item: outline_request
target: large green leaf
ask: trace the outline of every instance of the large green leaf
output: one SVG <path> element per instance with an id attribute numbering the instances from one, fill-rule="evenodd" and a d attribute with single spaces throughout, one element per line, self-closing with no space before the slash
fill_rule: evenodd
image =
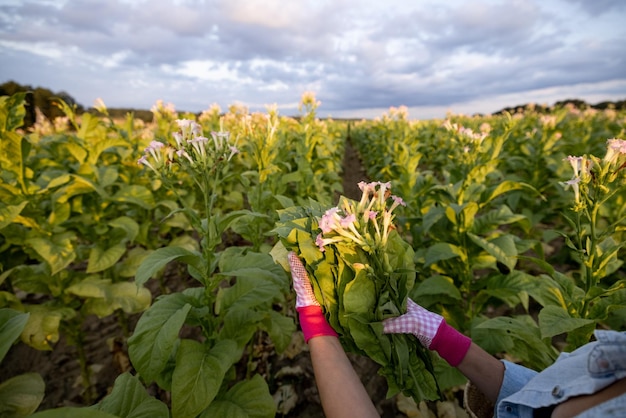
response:
<path id="1" fill-rule="evenodd" d="M 237 309 L 229 309 L 224 316 L 223 321 L 223 326 L 218 337 L 221 339 L 229 339 L 237 342 L 239 348 L 243 349 L 251 339 L 254 334 L 259 328 L 259 324 L 263 317 L 260 313 L 250 309 L 239 308 Z"/>
<path id="2" fill-rule="evenodd" d="M 182 261 L 193 266 L 198 270 L 203 271 L 203 259 L 199 253 L 190 251 L 181 247 L 164 247 L 156 250 L 145 258 L 137 270 L 135 281 L 140 286 L 148 280 L 162 268 L 170 262 L 180 259 Z"/>
<path id="3" fill-rule="evenodd" d="M 367 276 L 366 270 L 362 269 L 356 272 L 354 279 L 347 284 L 344 290 L 343 297 L 343 307 L 346 313 L 352 313 L 365 314 L 376 310 L 377 297 L 375 284 L 373 280 Z"/>
<path id="4" fill-rule="evenodd" d="M 267 312 L 267 317 L 263 322 L 264 326 L 270 337 L 278 353 L 282 353 L 288 346 L 291 342 L 293 334 L 296 330 L 296 326 L 294 320 L 291 318 L 272 310 Z"/>
<path id="5" fill-rule="evenodd" d="M 114 137 L 110 138 L 107 138 L 93 142 L 89 150 L 89 155 L 88 162 L 91 164 L 97 164 L 100 156 L 104 151 L 110 148 L 117 147 L 129 147 L 128 142 L 124 139 L 120 137 Z"/>
<path id="6" fill-rule="evenodd" d="M 142 315 L 137 324 L 133 334 L 128 341 L 130 359 L 133 365 L 145 382 L 153 382 L 157 377 L 158 373 L 162 371 L 171 355 L 180 330 L 186 319 L 191 307 L 189 297 L 180 293 L 162 296 L 146 311 Z"/>
<path id="7" fill-rule="evenodd" d="M 160 401 L 148 395 L 138 378 L 128 373 L 124 373 L 117 377 L 114 384 L 112 392 L 93 408 L 105 412 L 125 418 L 169 418 L 169 411 L 166 405 Z"/>
<path id="8" fill-rule="evenodd" d="M 564 309 L 560 307 L 551 305 L 543 308 L 539 313 L 539 326 L 542 338 L 550 338 L 557 335 L 570 332 L 594 323 L 595 321 L 591 319 L 578 318 L 574 318 Z"/>
<path id="9" fill-rule="evenodd" d="M 526 183 L 508 180 L 506 180 L 501 182 L 496 186 L 489 189 L 484 194 L 481 200 L 481 207 L 483 207 L 489 203 L 497 197 L 507 192 L 517 190 L 525 190 L 531 193 L 536 196 L 540 196 L 539 192 L 535 188 L 530 185 Z"/>
<path id="10" fill-rule="evenodd" d="M 215 307 L 215 311 L 217 315 L 229 309 L 238 309 L 253 308 L 260 305 L 271 306 L 271 302 L 282 299 L 282 294 L 277 286 L 271 281 L 244 276 L 238 278 L 235 284 L 228 288 L 220 288 L 216 300 Z"/>
<path id="11" fill-rule="evenodd" d="M 241 247 L 228 247 L 222 254 L 219 261 L 219 268 L 220 274 L 227 276 L 240 277 L 244 276 L 255 277 L 259 280 L 268 280 L 280 286 L 283 290 L 287 291 L 289 287 L 290 281 L 281 266 L 275 263 L 272 257 L 265 253 L 257 253 Z"/>
<path id="12" fill-rule="evenodd" d="M 231 340 L 220 340 L 214 346 L 209 348 L 201 343 L 193 340 L 183 339 L 181 343 L 176 357 L 176 367 L 173 374 L 172 389 L 172 418 L 185 417 L 195 417 L 205 409 L 213 401 L 221 386 L 227 371 L 241 357 L 241 350 L 237 350 L 237 344 Z"/>
<path id="13" fill-rule="evenodd" d="M 112 314 L 115 310 L 120 309 L 127 313 L 136 313 L 141 312 L 149 307 L 151 302 L 152 297 L 150 292 L 147 288 L 139 287 L 133 283 L 127 282 L 123 282 L 113 283 L 109 280 L 93 278 L 88 278 L 69 287 L 65 292 L 81 297 L 86 298 L 85 307 L 87 313 L 94 314 L 102 318 Z"/>
<path id="14" fill-rule="evenodd" d="M 114 219 L 107 224 L 110 226 L 125 231 L 126 237 L 125 235 L 126 240 L 133 242 L 137 236 L 139 232 L 139 224 L 133 219 L 127 216 L 121 216 Z"/>
<path id="15" fill-rule="evenodd" d="M 77 258 L 73 243 L 76 238 L 74 232 L 65 232 L 60 234 L 54 234 L 51 239 L 40 237 L 30 238 L 24 241 L 26 244 L 34 249 L 41 258 L 48 264 L 53 275 L 64 269 Z"/>
<path id="16" fill-rule="evenodd" d="M 417 301 L 423 301 L 427 307 L 431 304 L 428 302 L 435 298 L 441 298 L 445 300 L 461 301 L 461 294 L 451 278 L 437 275 L 426 279 L 419 284 L 411 294 L 412 297 Z"/>
<path id="17" fill-rule="evenodd" d="M 530 316 L 525 315 L 514 317 L 497 317 L 488 319 L 476 326 L 476 329 L 485 329 L 502 331 L 508 336 L 514 339 L 514 344 L 511 345 L 509 353 L 519 358 L 523 359 L 527 366 L 538 370 L 543 369 L 552 364 L 558 355 L 558 351 L 552 346 L 550 339 L 545 339 L 541 334 L 538 326 Z"/>
<path id="18" fill-rule="evenodd" d="M 20 214 L 23 209 L 28 203 L 28 201 L 24 201 L 17 205 L 3 206 L 0 207 L 0 230 L 4 228 L 8 225 L 12 223 Z"/>
<path id="19" fill-rule="evenodd" d="M 16 130 L 22 126 L 24 118 L 26 115 L 26 96 L 27 92 L 19 92 L 9 96 L 4 96 L 0 97 L 0 133 L 4 134 L 7 132 L 11 132 Z"/>
<path id="20" fill-rule="evenodd" d="M 227 392 L 215 400 L 200 416 L 200 418 L 210 418 L 214 417 L 227 418 L 271 418 L 275 416 L 276 412 L 276 407 L 273 399 L 269 392 L 266 382 L 258 375 L 254 375 L 251 379 L 239 383 L 234 386 Z"/>
<path id="21" fill-rule="evenodd" d="M 152 192 L 144 186 L 138 185 L 125 185 L 118 190 L 112 198 L 114 202 L 135 204 L 145 209 L 149 210 L 153 208 L 155 204 L 154 198 Z"/>
<path id="22" fill-rule="evenodd" d="M 26 324 L 21 334 L 22 341 L 32 347 L 39 350 L 52 350 L 50 343 L 56 343 L 59 339 L 59 327 L 62 319 L 67 316 L 63 310 L 52 308 L 46 305 L 28 305 L 27 309 L 30 315 Z"/>
<path id="23" fill-rule="evenodd" d="M 28 416 L 34 412 L 39 406 L 45 394 L 45 384 L 42 377 L 37 373 L 27 373 L 16 376 L 5 381 L 0 384 L 0 416 L 7 418 L 19 418 Z"/>
<path id="24" fill-rule="evenodd" d="M 428 248 L 426 252 L 425 259 L 425 268 L 439 261 L 445 260 L 457 257 L 460 257 L 464 262 L 467 258 L 467 255 L 464 249 L 453 244 L 444 242 L 440 242 L 434 244 Z"/>
<path id="25" fill-rule="evenodd" d="M 96 273 L 107 269 L 115 265 L 125 253 L 127 248 L 125 243 L 119 243 L 107 248 L 106 248 L 98 244 L 91 248 L 86 271 L 88 273 Z"/>
<path id="26" fill-rule="evenodd" d="M 19 337 L 27 323 L 30 314 L 16 311 L 12 309 L 2 308 L 4 309 L 0 309 L 0 363 L 9 350 L 15 340 Z"/>
<path id="27" fill-rule="evenodd" d="M 482 248 L 495 258 L 498 261 L 506 266 L 510 271 L 513 270 L 517 262 L 517 250 L 512 236 L 508 234 L 497 237 L 491 240 L 486 239 L 477 235 L 468 232 L 467 235 L 473 242 Z"/>

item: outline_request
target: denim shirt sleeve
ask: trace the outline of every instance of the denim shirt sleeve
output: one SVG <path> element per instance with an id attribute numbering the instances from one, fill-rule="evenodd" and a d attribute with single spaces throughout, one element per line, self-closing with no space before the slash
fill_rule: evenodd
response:
<path id="1" fill-rule="evenodd" d="M 616 381 L 626 377 L 626 332 L 595 330 L 596 341 L 589 343 L 570 353 L 561 353 L 555 362 L 540 373 L 535 372 L 524 367 L 504 361 L 505 369 L 503 383 L 496 404 L 496 414 L 499 418 L 510 417 L 532 417 L 535 408 L 554 406 L 576 396 L 596 393 Z M 589 410 L 589 414 L 598 411 L 603 411 L 607 417 L 619 416 L 624 407 L 624 395 L 607 402 L 603 403 Z"/>
<path id="2" fill-rule="evenodd" d="M 495 405 L 499 405 L 500 401 L 522 389 L 532 378 L 538 374 L 538 372 L 517 364 L 505 360 L 501 360 L 505 367 L 505 370 L 502 385 Z"/>

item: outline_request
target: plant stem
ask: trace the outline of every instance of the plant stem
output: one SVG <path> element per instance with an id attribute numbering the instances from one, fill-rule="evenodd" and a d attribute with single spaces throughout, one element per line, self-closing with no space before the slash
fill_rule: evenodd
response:
<path id="1" fill-rule="evenodd" d="M 84 333 L 79 329 L 74 336 L 80 366 L 82 383 L 84 391 L 82 396 L 83 400 L 86 405 L 91 405 L 94 399 L 94 389 L 91 384 L 91 372 L 88 363 L 84 345 Z"/>

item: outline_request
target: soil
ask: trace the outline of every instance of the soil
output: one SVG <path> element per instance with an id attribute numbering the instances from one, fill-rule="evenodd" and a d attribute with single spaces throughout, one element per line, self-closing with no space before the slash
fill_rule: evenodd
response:
<path id="1" fill-rule="evenodd" d="M 101 319 L 94 316 L 86 318 L 83 327 L 86 336 L 85 351 L 92 370 L 91 379 L 95 396 L 89 401 L 85 400 L 76 348 L 61 337 L 51 351 L 39 351 L 19 342 L 10 349 L 2 363 L 0 382 L 13 376 L 28 372 L 38 372 L 46 383 L 46 392 L 39 411 L 64 406 L 86 406 L 98 402 L 110 391 L 117 376 L 126 371 L 134 372 L 128 358 L 126 340 L 123 328 L 114 316 Z M 268 338 L 259 332 L 252 350 L 241 362 L 244 366 L 252 359 L 257 366 L 257 371 L 265 377 L 276 400 L 282 399 L 277 416 L 302 418 L 323 416 L 311 366 L 309 354 L 300 334 L 296 333 L 292 343 L 285 353 L 277 354 Z M 397 398 L 386 399 L 386 380 L 377 374 L 378 366 L 366 357 L 349 355 L 351 361 L 382 417 L 407 417 L 398 409 Z M 344 195 L 353 199 L 360 199 L 359 181 L 369 181 L 356 152 L 349 140 L 346 145 L 343 172 Z M 174 268 L 166 273 L 164 285 L 175 291 L 187 286 L 180 271 Z M 167 394 L 153 385 L 147 388 L 149 393 L 167 403 Z M 133 329 L 140 315 L 128 316 L 128 329 Z M 154 284 L 153 295 L 160 294 L 158 287 Z"/>

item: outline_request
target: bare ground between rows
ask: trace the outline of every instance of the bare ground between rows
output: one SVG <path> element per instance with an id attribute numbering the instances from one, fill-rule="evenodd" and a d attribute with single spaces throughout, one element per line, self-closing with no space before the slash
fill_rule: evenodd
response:
<path id="1" fill-rule="evenodd" d="M 38 351 L 20 342 L 14 345 L 3 360 L 0 381 L 26 372 L 36 372 L 42 376 L 46 385 L 45 396 L 39 410 L 44 410 L 64 406 L 86 406 L 97 402 L 109 393 L 116 378 L 125 371 L 134 372 L 128 358 L 126 340 L 122 326 L 115 316 L 101 319 L 91 315 L 84 321 L 83 328 L 86 336 L 85 349 L 88 361 L 92 368 L 91 379 L 95 395 L 90 402 L 85 402 L 81 379 L 81 375 L 76 348 L 68 343 L 63 335 L 50 351 Z M 307 348 L 299 333 L 295 334 L 292 344 L 285 353 L 278 354 L 265 334 L 259 333 L 241 361 L 242 370 L 249 364 L 254 364 L 257 371 L 267 379 L 272 393 L 283 401 L 278 416 L 298 418 L 319 417 L 323 415 Z M 395 398 L 386 399 L 387 388 L 385 379 L 377 374 L 378 366 L 371 360 L 361 356 L 348 354 L 352 363 L 376 406 L 383 417 L 406 417 L 398 408 Z M 344 195 L 354 199 L 360 198 L 359 182 L 368 180 L 359 157 L 351 143 L 347 141 L 343 166 L 343 179 Z M 173 292 L 195 285 L 180 268 L 172 267 L 167 270 L 162 283 L 148 282 L 154 296 L 161 294 L 163 287 Z M 152 384 L 147 391 L 152 395 L 169 404 L 168 395 Z M 133 315 L 127 318 L 129 330 L 133 329 L 140 315 Z M 183 333 L 193 336 L 194 330 L 183 329 Z"/>

